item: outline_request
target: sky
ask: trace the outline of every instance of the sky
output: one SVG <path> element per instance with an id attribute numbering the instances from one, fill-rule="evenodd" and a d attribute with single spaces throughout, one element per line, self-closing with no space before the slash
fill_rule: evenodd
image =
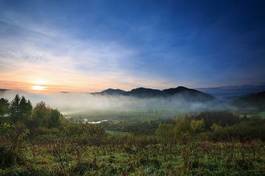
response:
<path id="1" fill-rule="evenodd" d="M 137 87 L 164 88 L 180 86 L 195 88 L 235 85 L 258 84 L 264 84 L 265 78 L 265 1 L 245 0 L 238 1 L 230 0 L 193 0 L 155 0 L 151 1 L 141 0 L 86 0 L 82 1 L 78 0 L 66 1 L 60 0 L 29 0 L 25 1 L 17 0 L 0 0 L 0 88 L 16 89 L 30 91 L 50 92 L 59 91 L 68 91 L 87 92 L 98 91 L 108 88 L 118 88 L 127 90 Z"/>

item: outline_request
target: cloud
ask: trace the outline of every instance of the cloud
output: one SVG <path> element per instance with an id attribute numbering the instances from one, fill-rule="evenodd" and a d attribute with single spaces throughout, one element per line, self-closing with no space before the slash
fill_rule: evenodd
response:
<path id="1" fill-rule="evenodd" d="M 148 77 L 138 77 L 139 73 L 134 76 L 127 68 L 132 67 L 131 64 L 136 64 L 132 60 L 137 57 L 138 51 L 132 48 L 127 47 L 115 41 L 103 41 L 92 39 L 76 39 L 73 35 L 64 33 L 59 28 L 38 26 L 33 23 L 31 23 L 17 15 L 13 14 L 0 20 L 0 25 L 3 30 L 0 31 L 0 45 L 4 47 L 0 47 L 0 64 L 2 68 L 0 72 L 1 80 L 6 82 L 13 81 L 28 84 L 34 84 L 34 80 L 41 79 L 48 80 L 48 84 L 55 89 L 62 88 L 60 89 L 83 91 L 92 91 L 102 89 L 109 87 L 116 87 L 128 89 L 139 85 L 154 86 L 161 87 L 164 81 L 156 80 L 148 81 Z"/>
<path id="2" fill-rule="evenodd" d="M 128 2 L 122 1 L 117 4 L 112 2 L 86 1 L 76 3 L 71 1 L 62 3 L 50 1 L 29 1 L 25 2 L 15 1 L 1 1 L 0 10 L 0 75 L 2 81 L 32 82 L 36 79 L 48 79 L 51 86 L 76 90 L 85 90 L 90 91 L 113 87 L 127 89 L 140 86 L 161 88 L 182 85 L 190 87 L 201 87 L 260 82 L 264 76 L 264 25 L 261 5 L 257 3 L 245 3 L 241 4 L 233 3 L 212 3 L 199 4 L 195 2 L 189 4 L 182 2 Z M 246 12 L 242 16 L 242 11 Z"/>

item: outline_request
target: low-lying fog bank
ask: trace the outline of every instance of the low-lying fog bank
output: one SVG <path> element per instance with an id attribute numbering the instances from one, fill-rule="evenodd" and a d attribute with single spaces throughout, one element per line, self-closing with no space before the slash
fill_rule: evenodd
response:
<path id="1" fill-rule="evenodd" d="M 17 93 L 21 96 L 24 96 L 31 101 L 33 105 L 41 101 L 43 101 L 48 105 L 54 108 L 58 108 L 64 114 L 70 116 L 74 114 L 82 114 L 95 112 L 150 112 L 156 111 L 167 112 L 192 112 L 231 109 L 232 107 L 216 101 L 204 102 L 189 102 L 185 100 L 182 96 L 162 97 L 150 98 L 140 98 L 125 96 L 94 95 L 87 93 L 68 93 L 46 94 L 37 94 L 21 92 L 10 91 L 0 92 L 0 97 L 4 97 L 11 101 Z"/>

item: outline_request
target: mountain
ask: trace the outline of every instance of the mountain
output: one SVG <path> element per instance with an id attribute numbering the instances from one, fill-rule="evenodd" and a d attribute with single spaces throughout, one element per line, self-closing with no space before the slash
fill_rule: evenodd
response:
<path id="1" fill-rule="evenodd" d="M 214 97 L 210 95 L 194 89 L 190 89 L 182 86 L 178 86 L 180 87 L 165 89 L 164 90 L 154 89 L 141 87 L 133 89 L 129 91 L 125 91 L 120 89 L 107 89 L 101 92 L 93 93 L 91 94 L 102 95 L 122 95 L 135 97 L 142 98 L 164 97 L 167 97 L 180 96 L 185 99 L 187 100 L 194 101 L 207 101 L 212 100 L 215 98 Z"/>
<path id="2" fill-rule="evenodd" d="M 127 93 L 129 94 L 127 95 L 138 97 L 153 97 L 162 96 L 162 94 L 161 90 L 155 89 L 145 88 L 141 87 L 139 88 L 133 89 Z"/>
<path id="3" fill-rule="evenodd" d="M 192 101 L 197 101 L 195 100 L 203 101 L 207 101 L 216 99 L 212 95 L 193 89 L 191 89 L 181 86 L 178 87 L 174 88 L 165 89 L 162 91 L 165 96 L 170 96 L 181 95 L 184 99 Z"/>
<path id="4" fill-rule="evenodd" d="M 256 93 L 255 93 L 244 96 L 242 96 L 236 99 L 234 102 L 235 105 L 242 108 L 245 108 L 249 107 L 254 108 L 261 110 L 265 110 L 265 91 L 260 92 Z"/>
<path id="5" fill-rule="evenodd" d="M 99 95 L 127 95 L 127 91 L 126 91 L 119 89 L 114 89 L 111 88 L 104 90 L 100 92 L 91 93 L 96 95 L 98 94 Z"/>
<path id="6" fill-rule="evenodd" d="M 255 93 L 257 93 L 265 90 L 265 84 L 262 84 L 258 85 L 249 85 L 231 86 L 224 86 L 209 88 L 198 88 L 197 90 L 210 94 L 219 99 L 224 100 L 234 100 L 240 97 Z"/>

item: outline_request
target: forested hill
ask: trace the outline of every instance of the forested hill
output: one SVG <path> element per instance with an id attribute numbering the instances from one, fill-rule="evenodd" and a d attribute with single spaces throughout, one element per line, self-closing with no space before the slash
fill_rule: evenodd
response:
<path id="1" fill-rule="evenodd" d="M 100 92 L 96 92 L 91 94 L 98 95 L 105 95 L 118 96 L 116 95 L 131 96 L 141 98 L 163 97 L 180 96 L 188 100 L 194 100 L 207 101 L 212 100 L 215 98 L 211 95 L 194 89 L 190 89 L 182 86 L 178 86 L 180 87 L 165 89 L 164 90 L 154 89 L 141 87 L 133 89 L 129 91 L 125 91 L 120 89 L 107 89 Z"/>
<path id="2" fill-rule="evenodd" d="M 261 92 L 255 93 L 244 96 L 242 96 L 235 100 L 234 104 L 240 107 L 248 107 L 257 108 L 261 110 L 265 110 L 265 91 L 263 91 Z"/>

